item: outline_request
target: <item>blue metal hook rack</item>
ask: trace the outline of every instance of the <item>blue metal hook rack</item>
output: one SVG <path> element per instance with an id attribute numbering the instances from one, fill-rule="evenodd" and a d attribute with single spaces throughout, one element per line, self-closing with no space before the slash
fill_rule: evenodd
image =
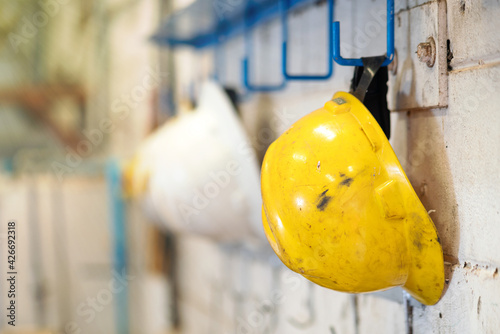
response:
<path id="1" fill-rule="evenodd" d="M 170 16 L 153 37 L 158 44 L 173 47 L 185 45 L 192 46 L 198 49 L 213 46 L 217 46 L 228 39 L 241 34 L 245 34 L 245 57 L 242 63 L 243 71 L 243 83 L 248 91 L 275 91 L 285 88 L 287 80 L 325 80 L 333 76 L 333 61 L 329 62 L 327 73 L 322 75 L 294 74 L 289 74 L 287 69 L 288 17 L 288 12 L 299 7 L 314 3 L 315 0 L 244 0 L 233 5 L 229 2 L 223 4 L 233 7 L 220 9 L 216 6 L 219 2 L 215 0 L 197 0 L 191 5 Z M 249 58 L 252 54 L 251 31 L 255 27 L 279 16 L 283 19 L 282 72 L 284 76 L 283 82 L 276 85 L 255 85 L 250 82 L 250 63 Z M 327 0 L 329 11 L 329 59 L 333 59 L 338 64 L 344 66 L 363 66 L 362 58 L 342 58 L 340 50 L 340 22 L 333 22 L 333 14 L 334 0 Z M 390 65 L 394 57 L 394 0 L 387 0 L 387 47 L 386 58 L 382 66 Z"/>
<path id="2" fill-rule="evenodd" d="M 394 58 L 394 0 L 387 0 L 387 47 L 386 58 L 382 66 L 387 66 L 391 63 Z M 333 58 L 337 64 L 344 66 L 363 66 L 362 58 L 342 58 L 340 50 L 340 24 L 337 20 L 333 25 L 333 34 L 335 45 L 333 52 Z"/>
<path id="3" fill-rule="evenodd" d="M 282 18 L 283 33 L 282 56 L 282 70 L 284 77 L 288 80 L 328 80 L 333 74 L 333 58 L 334 54 L 333 51 L 334 47 L 333 32 L 334 4 L 334 0 L 328 0 L 328 33 L 329 31 L 328 40 L 328 57 L 327 55 L 328 66 L 327 73 L 323 75 L 289 74 L 287 68 L 288 58 L 287 54 L 288 34 L 288 12 L 293 9 L 290 5 L 290 0 L 282 0 L 284 4 L 284 8 Z"/>

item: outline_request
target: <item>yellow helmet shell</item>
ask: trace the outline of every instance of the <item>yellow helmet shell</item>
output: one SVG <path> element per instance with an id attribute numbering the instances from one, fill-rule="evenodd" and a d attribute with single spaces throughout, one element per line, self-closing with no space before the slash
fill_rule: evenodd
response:
<path id="1" fill-rule="evenodd" d="M 435 226 L 413 189 L 387 139 L 375 119 L 359 100 L 347 93 L 339 92 L 321 108 L 300 119 L 270 146 L 264 158 L 261 180 L 264 228 L 269 242 L 278 256 L 289 268 L 321 286 L 340 291 L 355 293 L 369 292 L 401 286 L 422 304 L 433 305 L 440 299 L 444 284 L 444 267 L 442 250 Z"/>

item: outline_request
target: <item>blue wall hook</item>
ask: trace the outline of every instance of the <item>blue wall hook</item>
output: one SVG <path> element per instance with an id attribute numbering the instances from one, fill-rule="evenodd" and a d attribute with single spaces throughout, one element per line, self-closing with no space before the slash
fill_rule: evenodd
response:
<path id="1" fill-rule="evenodd" d="M 280 84 L 272 85 L 256 85 L 250 83 L 249 74 L 249 57 L 252 53 L 251 31 L 248 17 L 249 9 L 248 5 L 244 12 L 245 29 L 244 33 L 245 35 L 245 56 L 242 63 L 243 71 L 243 83 L 245 87 L 248 91 L 257 92 L 273 92 L 281 90 L 286 87 L 286 81 L 284 77 Z M 280 9 L 283 10 L 283 8 Z"/>
<path id="2" fill-rule="evenodd" d="M 387 0 L 387 47 L 386 58 L 382 66 L 386 66 L 390 64 L 394 57 L 394 0 Z M 333 35 L 335 43 L 334 44 L 333 57 L 336 63 L 343 66 L 363 66 L 362 58 L 343 58 L 340 53 L 340 24 L 337 20 L 333 25 Z"/>
<path id="3" fill-rule="evenodd" d="M 291 80 L 326 80 L 330 78 L 333 74 L 333 64 L 334 52 L 333 29 L 334 7 L 334 0 L 328 0 L 328 39 L 329 43 L 328 52 L 328 58 L 327 56 L 328 66 L 327 73 L 323 75 L 318 75 L 296 74 L 293 75 L 288 73 L 287 68 L 288 57 L 287 54 L 288 32 L 288 12 L 290 9 L 290 4 L 291 0 L 282 0 L 284 9 L 282 15 L 283 36 L 282 55 L 283 60 L 282 63 L 282 71 L 285 78 Z"/>

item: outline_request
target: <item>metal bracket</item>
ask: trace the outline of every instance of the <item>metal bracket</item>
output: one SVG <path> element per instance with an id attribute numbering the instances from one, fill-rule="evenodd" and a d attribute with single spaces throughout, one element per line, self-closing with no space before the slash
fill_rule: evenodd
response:
<path id="1" fill-rule="evenodd" d="M 381 66 L 387 66 L 391 63 L 394 58 L 394 0 L 387 0 L 387 51 L 385 55 L 385 60 Z M 337 21 L 333 23 L 333 30 L 334 44 L 333 57 L 336 63 L 343 66 L 363 66 L 362 58 L 342 58 L 340 50 L 340 23 Z"/>

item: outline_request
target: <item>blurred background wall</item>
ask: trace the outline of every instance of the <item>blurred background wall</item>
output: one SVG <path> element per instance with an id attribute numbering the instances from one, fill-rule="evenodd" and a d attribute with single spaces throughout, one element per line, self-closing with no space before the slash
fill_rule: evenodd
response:
<path id="1" fill-rule="evenodd" d="M 144 138 L 181 108 L 196 100 L 202 81 L 214 75 L 217 51 L 219 81 L 239 92 L 241 118 L 260 160 L 269 144 L 299 118 L 322 106 L 336 91 L 349 89 L 353 68 L 335 65 L 335 74 L 329 81 L 290 82 L 283 91 L 265 94 L 248 94 L 242 86 L 243 36 L 227 40 L 217 49 L 161 48 L 150 40 L 170 13 L 190 6 L 188 1 L 134 0 L 82 1 L 71 0 L 1 1 L 0 17 L 0 157 L 3 165 L 0 183 L 0 221 L 17 220 L 19 240 L 19 312 L 15 331 L 0 317 L 1 333 L 266 333 L 294 334 L 305 333 L 355 334 L 370 333 L 496 333 L 500 327 L 500 283 L 499 279 L 500 191 L 500 67 L 499 3 L 493 0 L 395 1 L 397 62 L 390 70 L 388 98 L 392 123 L 391 143 L 409 178 L 436 225 L 441 238 L 448 273 L 447 292 L 437 306 L 427 307 L 404 297 L 401 290 L 361 295 L 342 294 L 316 286 L 284 267 L 266 244 L 221 244 L 196 236 L 175 237 L 146 218 L 140 203 L 122 194 L 115 173 L 132 158 Z M 341 21 L 342 52 L 346 56 L 370 56 L 385 53 L 385 20 L 380 18 L 386 1 L 339 0 L 335 2 L 335 19 Z M 322 73 L 326 67 L 326 2 L 320 2 L 290 16 L 290 70 Z M 281 29 L 277 19 L 254 29 L 253 81 L 275 84 L 281 81 Z M 437 37 L 440 60 L 432 69 L 417 60 L 416 47 L 430 35 Z M 230 10 L 236 1 L 216 0 Z M 6 299 L 2 281 L 0 297 Z"/>

